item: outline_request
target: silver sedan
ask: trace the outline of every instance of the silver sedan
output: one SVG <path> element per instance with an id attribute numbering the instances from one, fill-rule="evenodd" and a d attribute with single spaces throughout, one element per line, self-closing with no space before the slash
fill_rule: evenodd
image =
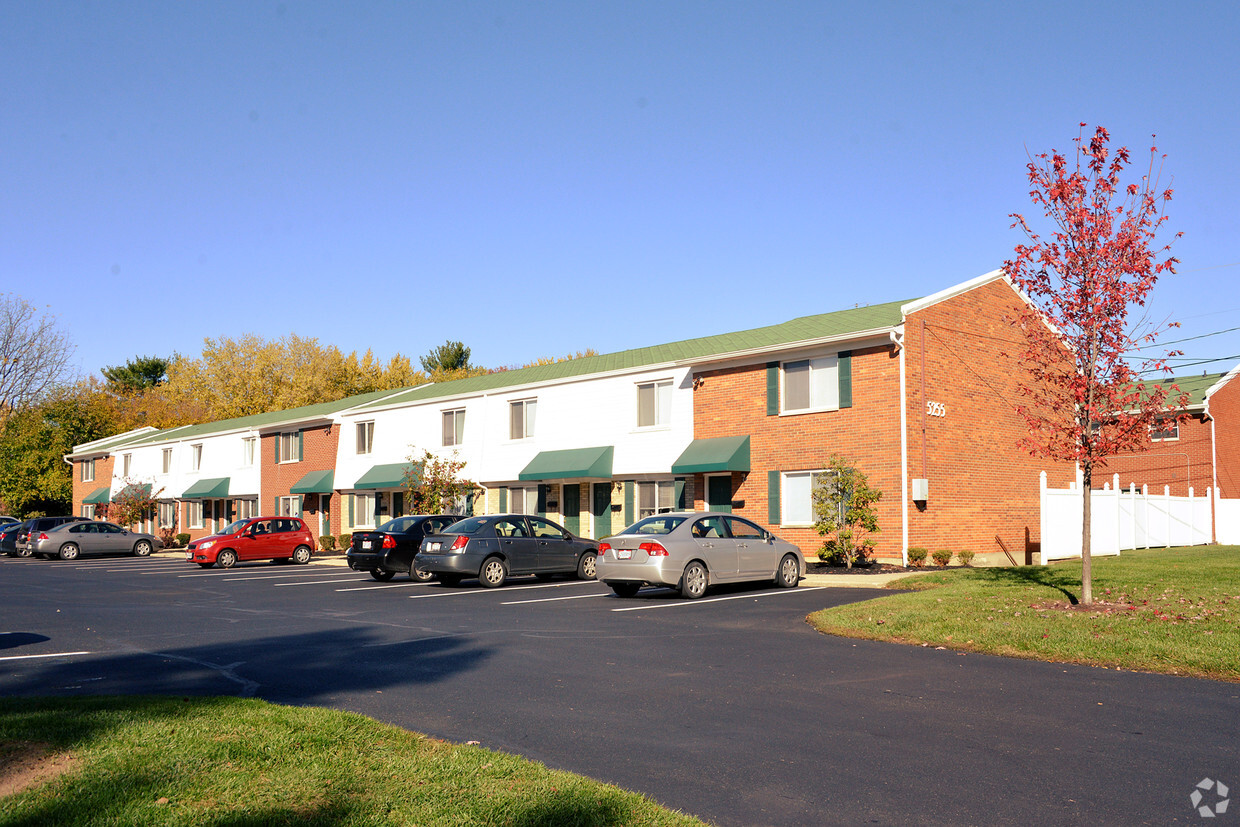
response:
<path id="1" fill-rule="evenodd" d="M 805 571 L 804 558 L 799 548 L 781 539 L 750 521 L 731 514 L 711 512 L 680 512 L 651 516 L 600 542 L 595 575 L 621 597 L 632 597 L 645 584 L 678 588 L 684 598 L 700 598 L 712 584 L 748 581 L 771 581 L 783 588 L 795 588 Z"/>
<path id="2" fill-rule="evenodd" d="M 131 554 L 142 557 L 150 555 L 152 551 L 162 548 L 162 542 L 151 534 L 130 531 L 110 522 L 96 521 L 75 521 L 45 530 L 36 534 L 32 532 L 29 542 L 34 553 L 48 559 L 75 560 L 81 555 L 96 554 Z"/>

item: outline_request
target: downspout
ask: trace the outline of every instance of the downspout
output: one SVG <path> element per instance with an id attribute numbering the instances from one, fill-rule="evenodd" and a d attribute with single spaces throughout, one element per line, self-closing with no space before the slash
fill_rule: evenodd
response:
<path id="1" fill-rule="evenodd" d="M 901 475 L 902 565 L 908 567 L 909 530 L 909 498 L 908 481 L 909 477 L 908 458 L 907 386 L 905 350 L 902 340 L 897 344 L 899 361 L 900 409 L 900 459 Z"/>

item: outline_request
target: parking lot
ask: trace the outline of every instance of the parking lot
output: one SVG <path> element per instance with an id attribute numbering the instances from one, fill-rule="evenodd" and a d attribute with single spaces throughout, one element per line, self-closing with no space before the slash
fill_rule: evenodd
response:
<path id="1" fill-rule="evenodd" d="M 1187 797 L 1203 776 L 1240 784 L 1240 690 L 1233 685 L 832 638 L 812 632 L 803 616 L 822 607 L 875 596 L 865 589 L 730 587 L 689 602 L 658 588 L 620 599 L 596 581 L 516 579 L 498 590 L 413 583 L 402 576 L 385 584 L 337 565 L 284 566 L 265 563 L 204 571 L 172 555 L 68 562 L 0 558 L 0 693 L 10 696 L 131 693 L 252 695 L 276 702 L 342 708 L 455 741 L 473 741 L 631 788 L 717 824 L 932 823 L 1025 823 L 1034 818 L 1066 823 L 1164 823 L 1196 819 Z"/>

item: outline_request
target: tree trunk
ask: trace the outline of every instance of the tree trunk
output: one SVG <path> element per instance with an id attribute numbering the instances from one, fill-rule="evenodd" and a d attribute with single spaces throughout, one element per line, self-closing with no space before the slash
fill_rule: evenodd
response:
<path id="1" fill-rule="evenodd" d="M 1082 535 L 1082 591 L 1081 604 L 1087 606 L 1093 604 L 1092 585 L 1091 539 L 1091 507 L 1092 467 L 1087 463 L 1083 469 L 1083 512 Z"/>

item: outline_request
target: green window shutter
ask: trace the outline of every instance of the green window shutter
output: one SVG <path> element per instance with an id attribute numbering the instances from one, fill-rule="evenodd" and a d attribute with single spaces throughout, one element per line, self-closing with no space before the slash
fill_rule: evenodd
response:
<path id="1" fill-rule="evenodd" d="M 277 496 L 274 498 L 273 515 L 279 515 L 279 499 L 281 499 Z"/>
<path id="2" fill-rule="evenodd" d="M 778 415 L 780 410 L 779 387 L 779 362 L 772 362 L 767 364 L 766 369 L 767 401 L 767 416 Z"/>
<path id="3" fill-rule="evenodd" d="M 279 464 L 280 460 L 280 434 L 275 434 L 273 438 L 274 448 L 274 459 L 276 464 Z"/>
<path id="4" fill-rule="evenodd" d="M 781 525 L 780 478 L 780 472 L 776 470 L 770 470 L 768 473 L 768 523 L 772 525 Z"/>
<path id="5" fill-rule="evenodd" d="M 298 435 L 297 461 L 302 461 L 304 458 L 304 431 L 299 430 L 297 435 Z"/>
<path id="6" fill-rule="evenodd" d="M 676 510 L 686 510 L 685 499 L 685 478 L 676 478 L 674 482 L 674 501 Z"/>
<path id="7" fill-rule="evenodd" d="M 634 481 L 626 481 L 624 484 L 624 504 L 625 526 L 632 525 L 634 521 Z"/>
<path id="8" fill-rule="evenodd" d="M 544 518 L 546 517 L 547 507 L 548 485 L 540 483 L 537 487 L 537 504 L 536 508 L 538 516 Z"/>
<path id="9" fill-rule="evenodd" d="M 500 488 L 499 505 L 500 513 L 506 513 L 508 510 L 508 492 L 506 488 Z"/>
<path id="10" fill-rule="evenodd" d="M 304 495 L 298 495 L 298 516 L 301 516 L 304 512 Z"/>
<path id="11" fill-rule="evenodd" d="M 839 408 L 847 408 L 852 407 L 852 392 L 851 351 L 838 353 Z"/>

